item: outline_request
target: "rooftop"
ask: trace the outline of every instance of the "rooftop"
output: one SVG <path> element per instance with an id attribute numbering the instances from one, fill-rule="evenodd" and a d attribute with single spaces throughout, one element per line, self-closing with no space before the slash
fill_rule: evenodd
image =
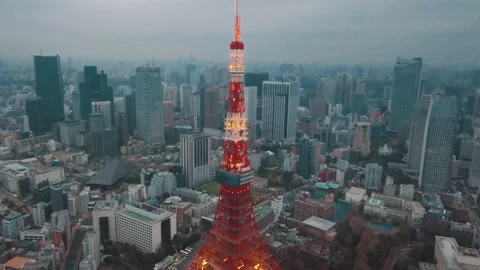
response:
<path id="1" fill-rule="evenodd" d="M 352 187 L 348 190 L 348 194 L 349 193 L 357 195 L 364 195 L 366 192 L 366 190 L 361 188 L 353 187 Z"/>
<path id="2" fill-rule="evenodd" d="M 93 212 L 106 211 L 112 211 L 118 208 L 118 202 L 116 201 L 97 201 L 94 207 Z"/>
<path id="3" fill-rule="evenodd" d="M 283 245 L 284 244 L 278 241 L 275 241 L 270 244 L 270 245 L 275 248 L 277 248 Z"/>
<path id="4" fill-rule="evenodd" d="M 122 215 L 136 220 L 143 223 L 154 224 L 162 221 L 176 214 L 145 204 L 137 204 L 135 205 L 126 205 L 126 208 L 117 211 L 117 215 Z"/>
<path id="5" fill-rule="evenodd" d="M 380 207 L 382 202 L 381 200 L 373 199 L 369 199 L 366 203 L 366 205 L 377 207 Z"/>
<path id="6" fill-rule="evenodd" d="M 315 188 L 324 189 L 335 189 L 339 187 L 341 185 L 331 182 L 318 182 L 315 184 Z"/>
<path id="7" fill-rule="evenodd" d="M 259 206 L 254 208 L 254 213 L 256 220 L 258 220 L 262 218 L 268 214 L 268 213 L 273 211 L 273 209 L 267 206 Z"/>
<path id="8" fill-rule="evenodd" d="M 334 222 L 317 217 L 313 216 L 312 216 L 302 222 L 305 224 L 315 228 L 323 231 L 327 231 L 334 227 L 336 224 Z"/>

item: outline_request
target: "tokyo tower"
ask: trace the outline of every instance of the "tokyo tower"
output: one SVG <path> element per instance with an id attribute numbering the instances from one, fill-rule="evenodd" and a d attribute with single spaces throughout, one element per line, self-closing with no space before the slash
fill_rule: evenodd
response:
<path id="1" fill-rule="evenodd" d="M 187 269 L 192 270 L 228 270 L 232 269 L 259 270 L 280 270 L 279 266 L 270 253 L 258 230 L 252 205 L 250 183 L 253 177 L 253 173 L 250 168 L 248 157 L 248 149 L 247 142 L 248 138 L 247 121 L 245 114 L 244 77 L 244 45 L 240 37 L 240 21 L 238 0 L 235 0 L 234 38 L 230 45 L 229 72 L 229 90 L 227 99 L 228 111 L 225 121 L 225 129 L 223 161 L 216 174 L 216 180 L 221 183 L 219 198 L 212 227 L 200 251 Z"/>

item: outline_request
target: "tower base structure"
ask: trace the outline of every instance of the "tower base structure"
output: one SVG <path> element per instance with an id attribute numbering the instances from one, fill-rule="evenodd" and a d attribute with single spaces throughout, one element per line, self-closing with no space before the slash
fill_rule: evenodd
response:
<path id="1" fill-rule="evenodd" d="M 192 270 L 237 270 L 241 269 L 250 270 L 281 270 L 278 264 L 270 253 L 266 244 L 265 244 L 257 227 L 252 204 L 250 183 L 247 179 L 251 178 L 251 173 L 241 174 L 234 174 L 220 170 L 217 173 L 217 178 L 221 183 L 219 198 L 212 227 L 200 251 L 187 269 Z M 230 186 L 223 182 L 230 182 L 234 179 L 241 179 L 244 181 L 234 181 L 232 182 L 243 183 L 237 186 Z"/>

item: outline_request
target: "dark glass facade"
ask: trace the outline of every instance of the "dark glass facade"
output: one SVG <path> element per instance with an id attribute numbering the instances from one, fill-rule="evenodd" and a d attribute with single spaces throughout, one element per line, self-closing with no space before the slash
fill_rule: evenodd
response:
<path id="1" fill-rule="evenodd" d="M 113 110 L 114 106 L 113 97 L 113 88 L 108 85 L 108 79 L 106 74 L 102 71 L 99 73 L 97 73 L 97 66 L 84 66 L 84 82 L 79 84 L 80 92 L 80 105 L 81 119 L 88 121 L 92 108 L 91 102 L 107 101 L 111 101 L 111 115 L 114 116 Z M 114 125 L 114 117 L 112 117 L 112 125 Z"/>
<path id="2" fill-rule="evenodd" d="M 47 131 L 51 130 L 53 123 L 61 122 L 65 119 L 64 104 L 64 93 L 63 84 L 60 61 L 60 56 L 40 56 L 36 55 L 34 58 L 35 84 L 37 98 L 40 97 L 44 105 L 43 107 L 44 121 L 44 126 Z"/>
<path id="3" fill-rule="evenodd" d="M 25 104 L 26 114 L 28 116 L 29 126 L 34 136 L 42 135 L 46 132 L 45 123 L 45 119 L 43 111 L 43 104 L 41 98 L 36 98 L 38 99 L 34 99 L 26 100 Z"/>

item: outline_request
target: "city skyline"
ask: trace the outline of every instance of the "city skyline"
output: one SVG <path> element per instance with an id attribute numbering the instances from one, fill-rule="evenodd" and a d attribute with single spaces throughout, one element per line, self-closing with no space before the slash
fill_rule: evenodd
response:
<path id="1" fill-rule="evenodd" d="M 298 2 L 265 0 L 260 3 L 249 0 L 243 0 L 241 13 L 245 21 L 243 29 L 245 40 L 249 45 L 246 49 L 246 56 L 255 61 L 278 61 L 315 63 L 376 64 L 388 64 L 395 56 L 410 57 L 422 56 L 426 62 L 435 65 L 446 65 L 450 64 L 476 66 L 480 65 L 480 54 L 475 52 L 475 40 L 480 38 L 477 26 L 479 22 L 476 12 L 480 7 L 480 2 L 471 0 L 459 1 L 386 1 L 370 0 L 370 5 L 349 0 L 337 2 L 305 0 Z M 25 58 L 42 51 L 51 55 L 58 54 L 82 59 L 91 58 L 135 60 L 155 58 L 165 60 L 173 60 L 180 56 L 195 55 L 207 60 L 224 61 L 225 49 L 220 45 L 231 38 L 230 23 L 219 24 L 214 22 L 231 21 L 226 11 L 231 9 L 229 1 L 215 0 L 206 2 L 189 0 L 175 1 L 152 1 L 148 0 L 132 1 L 122 0 L 113 5 L 108 1 L 89 1 L 54 1 L 41 3 L 30 1 L 6 1 L 0 15 L 0 23 L 16 22 L 14 28 L 0 30 L 0 41 L 3 45 L 0 49 L 0 56 L 8 58 Z M 22 21 L 15 19 L 22 14 Z M 455 16 L 461 11 L 462 17 Z M 88 20 L 80 21 L 88 16 Z"/>

